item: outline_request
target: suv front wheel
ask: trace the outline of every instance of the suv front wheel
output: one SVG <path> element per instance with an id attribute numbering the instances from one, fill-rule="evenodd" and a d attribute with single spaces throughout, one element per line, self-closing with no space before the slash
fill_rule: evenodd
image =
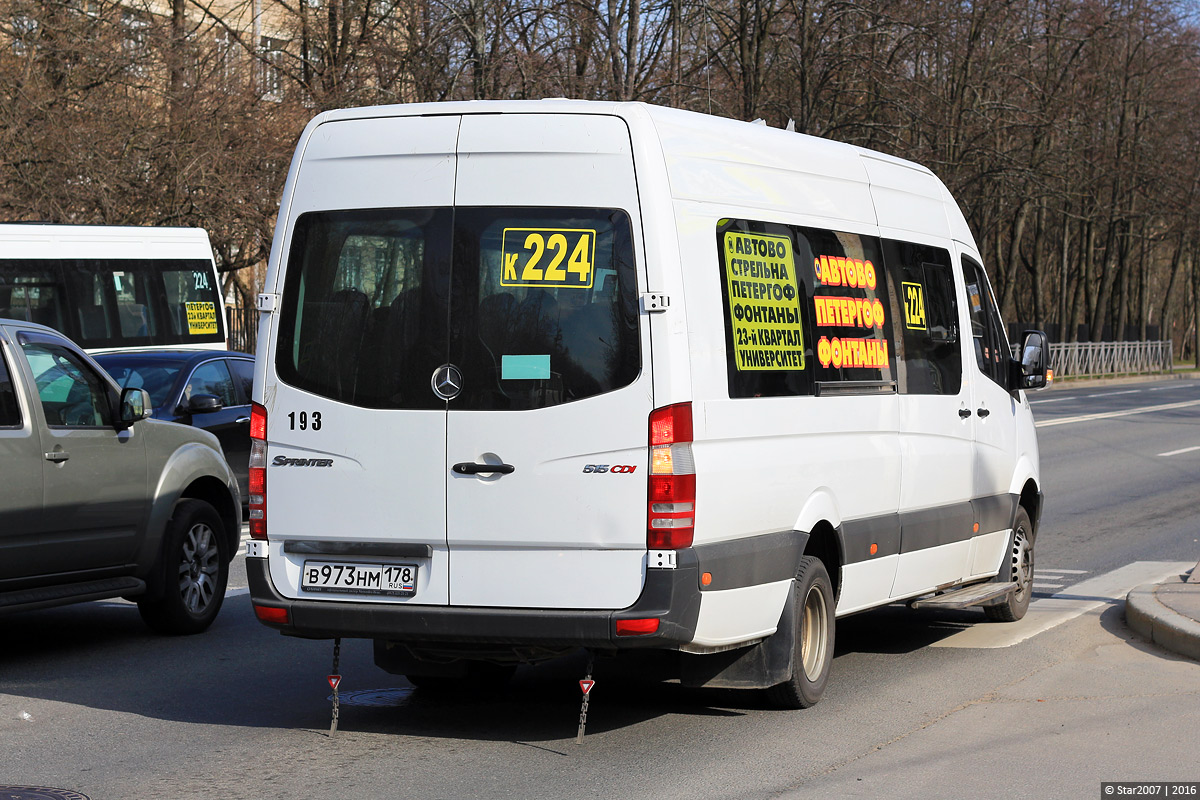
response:
<path id="1" fill-rule="evenodd" d="M 186 498 L 176 504 L 164 538 L 162 556 L 162 591 L 160 596 L 142 599 L 138 603 L 139 612 L 147 625 L 157 633 L 176 635 L 199 633 L 208 628 L 220 610 L 228 578 L 227 538 L 219 515 L 208 503 Z"/>

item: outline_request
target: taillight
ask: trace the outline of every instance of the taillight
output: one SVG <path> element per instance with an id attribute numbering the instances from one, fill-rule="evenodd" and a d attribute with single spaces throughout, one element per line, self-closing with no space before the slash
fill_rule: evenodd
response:
<path id="1" fill-rule="evenodd" d="M 267 414 L 265 407 L 253 402 L 251 412 L 250 432 L 251 446 L 249 465 L 249 525 L 251 538 L 267 540 L 265 493 L 266 489 L 265 469 L 267 462 L 266 428 Z"/>
<path id="2" fill-rule="evenodd" d="M 254 610 L 258 619 L 264 622 L 279 624 L 289 624 L 289 609 L 254 605 Z"/>
<path id="3" fill-rule="evenodd" d="M 625 636 L 646 635 L 656 633 L 659 627 L 659 619 L 655 618 L 645 618 L 641 619 L 618 619 L 615 623 L 616 636 Z"/>
<path id="4" fill-rule="evenodd" d="M 695 472 L 692 451 L 693 426 L 690 402 L 655 409 L 650 415 L 650 471 L 648 489 L 647 547 L 652 550 L 685 548 L 691 546 L 694 533 L 695 491 Z"/>

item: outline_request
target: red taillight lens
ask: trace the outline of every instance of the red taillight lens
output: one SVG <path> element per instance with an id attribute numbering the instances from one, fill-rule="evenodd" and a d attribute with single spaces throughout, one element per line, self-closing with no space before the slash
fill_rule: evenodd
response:
<path id="1" fill-rule="evenodd" d="M 266 440 L 266 432 L 267 412 L 264 406 L 257 403 L 251 403 L 250 438 L 258 440 Z"/>
<path id="2" fill-rule="evenodd" d="M 646 635 L 657 632 L 660 620 L 656 618 L 647 618 L 645 619 L 618 619 L 615 624 L 616 636 L 622 636 Z"/>
<path id="3" fill-rule="evenodd" d="M 289 624 L 289 614 L 286 608 L 267 607 L 255 605 L 254 610 L 258 619 L 264 622 L 279 624 Z"/>
<path id="4" fill-rule="evenodd" d="M 267 415 L 265 407 L 253 402 L 251 410 L 250 435 L 251 439 L 251 450 L 249 464 L 249 524 L 251 539 L 267 540 L 265 495 L 266 487 L 265 469 L 267 461 L 266 431 Z"/>
<path id="5" fill-rule="evenodd" d="M 690 402 L 657 409 L 650 416 L 650 447 L 651 457 L 648 496 L 647 549 L 677 549 L 689 547 L 693 543 L 696 489 L 692 448 L 693 427 Z"/>
<path id="6" fill-rule="evenodd" d="M 693 438 L 691 403 L 682 403 L 657 409 L 650 415 L 650 446 L 662 445 L 676 443 L 691 442 Z"/>

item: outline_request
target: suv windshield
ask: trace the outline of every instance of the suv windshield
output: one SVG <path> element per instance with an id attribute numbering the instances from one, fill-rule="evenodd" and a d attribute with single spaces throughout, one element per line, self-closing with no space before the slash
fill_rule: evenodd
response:
<path id="1" fill-rule="evenodd" d="M 637 292 L 629 218 L 623 211 L 602 209 L 442 208 L 307 213 L 297 221 L 289 263 L 277 364 L 282 380 L 338 401 L 369 407 L 419 409 L 448 407 L 431 389 L 431 377 L 439 367 L 450 362 L 462 372 L 462 392 L 448 403 L 451 409 L 527 409 L 559 404 L 607 392 L 632 383 L 640 369 L 637 321 Z"/>

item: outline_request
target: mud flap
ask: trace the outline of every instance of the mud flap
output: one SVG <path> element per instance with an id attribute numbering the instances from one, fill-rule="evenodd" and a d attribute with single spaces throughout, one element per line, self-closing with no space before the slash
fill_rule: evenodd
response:
<path id="1" fill-rule="evenodd" d="M 792 674 L 795 649 L 796 624 L 794 619 L 795 601 L 790 596 L 785 605 L 775 633 L 758 644 L 713 654 L 680 653 L 680 679 L 683 686 L 698 687 L 740 689 L 765 689 L 788 680 Z"/>

